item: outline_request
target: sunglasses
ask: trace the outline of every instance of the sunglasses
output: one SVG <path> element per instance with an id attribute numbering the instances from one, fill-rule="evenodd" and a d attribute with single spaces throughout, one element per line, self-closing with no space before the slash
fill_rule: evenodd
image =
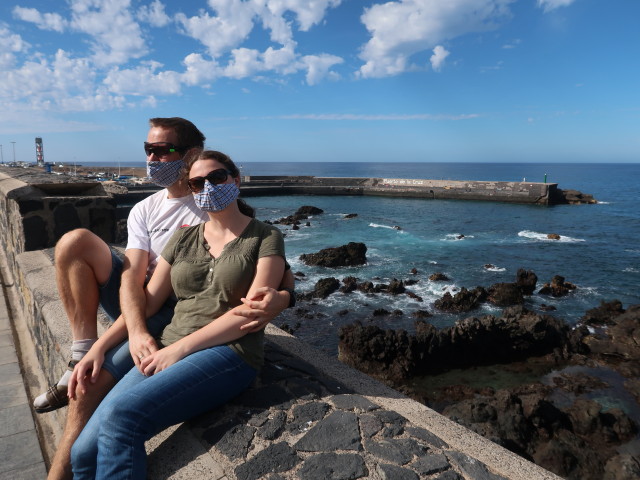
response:
<path id="1" fill-rule="evenodd" d="M 155 155 L 157 157 L 165 157 L 175 152 L 183 152 L 184 148 L 176 146 L 170 143 L 166 142 L 160 142 L 152 143 L 144 142 L 144 150 L 147 156 Z"/>
<path id="2" fill-rule="evenodd" d="M 197 193 L 201 192 L 204 188 L 205 184 L 205 180 L 212 184 L 216 185 L 223 183 L 227 180 L 229 175 L 233 176 L 232 172 L 225 169 L 217 169 L 210 172 L 204 177 L 200 176 L 195 177 L 188 179 L 188 186 L 193 193 Z"/>

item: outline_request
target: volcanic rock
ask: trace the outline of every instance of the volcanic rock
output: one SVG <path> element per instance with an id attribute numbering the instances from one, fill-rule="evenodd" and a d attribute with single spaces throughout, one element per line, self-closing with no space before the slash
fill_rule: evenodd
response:
<path id="1" fill-rule="evenodd" d="M 325 211 L 317 207 L 311 206 L 301 206 L 295 213 L 295 215 L 314 215 L 321 214 Z"/>
<path id="2" fill-rule="evenodd" d="M 367 248 L 364 243 L 351 242 L 346 245 L 324 249 L 316 253 L 307 254 L 303 254 L 299 257 L 305 264 L 313 266 L 322 266 L 334 268 L 344 266 L 364 265 L 366 262 L 366 254 Z"/>
<path id="3" fill-rule="evenodd" d="M 560 297 L 569 294 L 571 290 L 575 290 L 577 287 L 573 284 L 565 281 L 564 277 L 559 275 L 555 275 L 552 279 L 550 284 L 544 284 L 538 293 L 544 295 L 550 295 L 554 297 Z"/>
<path id="4" fill-rule="evenodd" d="M 532 295 L 535 291 L 537 280 L 537 275 L 532 271 L 521 268 L 517 271 L 516 278 L 516 283 L 524 295 Z"/>
<path id="5" fill-rule="evenodd" d="M 435 307 L 442 311 L 456 313 L 469 311 L 478 307 L 480 303 L 484 302 L 487 297 L 487 293 L 483 287 L 477 287 L 472 290 L 468 290 L 464 287 L 452 297 L 451 292 L 446 292 L 442 297 L 434 302 Z"/>
<path id="6" fill-rule="evenodd" d="M 487 300 L 495 305 L 503 307 L 520 304 L 524 304 L 524 298 L 521 290 L 516 283 L 498 283 L 491 286 L 488 290 L 488 295 Z"/>

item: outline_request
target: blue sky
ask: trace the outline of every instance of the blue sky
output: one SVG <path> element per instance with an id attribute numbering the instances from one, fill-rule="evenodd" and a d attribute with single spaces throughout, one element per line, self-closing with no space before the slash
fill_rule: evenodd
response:
<path id="1" fill-rule="evenodd" d="M 209 147 L 224 151 L 240 162 L 276 161 L 545 162 L 640 162 L 640 0 L 313 0 L 62 0 L 4 0 L 0 6 L 0 138 L 4 161 L 18 160 L 35 161 L 34 137 L 43 137 L 45 160 L 106 164 L 145 160 L 142 147 L 150 116 L 181 116 L 191 119 L 206 134 Z"/>

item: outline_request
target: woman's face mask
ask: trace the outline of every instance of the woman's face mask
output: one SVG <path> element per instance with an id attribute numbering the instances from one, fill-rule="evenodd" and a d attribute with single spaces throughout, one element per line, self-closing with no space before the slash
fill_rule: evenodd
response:
<path id="1" fill-rule="evenodd" d="M 228 183 L 213 185 L 209 181 L 205 181 L 204 189 L 200 192 L 194 194 L 194 199 L 196 204 L 201 210 L 209 212 L 217 212 L 223 210 L 229 206 L 232 202 L 238 198 L 240 191 L 238 187 L 235 183 Z"/>
<path id="2" fill-rule="evenodd" d="M 184 161 L 182 159 L 168 162 L 152 161 L 147 163 L 147 175 L 153 183 L 161 187 L 168 187 L 174 184 L 180 177 L 181 170 L 184 166 Z"/>

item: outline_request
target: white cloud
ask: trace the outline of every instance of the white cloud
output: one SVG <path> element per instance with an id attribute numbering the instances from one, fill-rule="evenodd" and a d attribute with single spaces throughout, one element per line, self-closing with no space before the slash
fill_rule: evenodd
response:
<path id="1" fill-rule="evenodd" d="M 123 65 L 131 59 L 139 58 L 147 54 L 147 49 L 139 25 L 135 22 L 130 10 L 130 0 L 71 0 L 72 18 L 70 24 L 73 29 L 86 34 L 93 38 L 92 47 L 94 53 L 93 60 L 96 66 Z"/>
<path id="2" fill-rule="evenodd" d="M 325 54 L 320 55 L 308 56 L 302 57 L 302 61 L 305 65 L 307 69 L 306 80 L 307 84 L 312 85 L 319 84 L 324 78 L 329 78 L 334 80 L 338 78 L 337 74 L 330 71 L 331 67 L 335 65 L 344 62 L 342 58 L 333 55 Z"/>
<path id="3" fill-rule="evenodd" d="M 188 18 L 182 13 L 176 15 L 176 19 L 183 28 L 185 34 L 199 41 L 205 46 L 212 57 L 216 58 L 241 44 L 248 36 L 253 28 L 254 5 L 249 2 L 242 2 L 231 0 L 210 0 L 210 5 L 217 11 L 217 16 L 210 16 L 208 12 L 201 12 L 200 15 Z"/>
<path id="4" fill-rule="evenodd" d="M 433 54 L 430 58 L 431 65 L 434 71 L 439 72 L 443 66 L 446 58 L 449 56 L 450 52 L 446 50 L 443 46 L 439 45 L 433 49 Z"/>
<path id="5" fill-rule="evenodd" d="M 170 17 L 166 14 L 163 3 L 158 0 L 154 0 L 150 5 L 145 5 L 141 6 L 137 13 L 137 18 L 141 21 L 147 22 L 155 27 L 163 27 L 169 24 L 171 20 Z"/>
<path id="6" fill-rule="evenodd" d="M 15 54 L 28 51 L 29 44 L 22 39 L 21 36 L 12 32 L 4 25 L 0 24 L 0 70 L 9 69 L 13 67 L 15 63 Z"/>
<path id="7" fill-rule="evenodd" d="M 166 95 L 173 95 L 181 93 L 181 76 L 178 72 L 170 71 L 163 71 L 155 72 L 163 66 L 158 62 L 150 61 L 136 67 L 128 69 L 120 69 L 116 67 L 109 72 L 105 78 L 103 84 L 108 87 L 109 92 L 121 95 L 128 95 L 143 96 L 159 94 Z"/>
<path id="8" fill-rule="evenodd" d="M 186 56 L 183 62 L 187 70 L 182 75 L 182 79 L 185 84 L 192 86 L 206 84 L 214 80 L 221 75 L 219 66 L 216 61 L 205 60 L 200 54 L 193 53 Z"/>
<path id="9" fill-rule="evenodd" d="M 371 34 L 371 39 L 363 46 L 360 57 L 366 63 L 360 68 L 359 75 L 364 78 L 389 76 L 399 74 L 411 68 L 410 57 L 418 53 L 430 50 L 444 41 L 467 34 L 487 31 L 497 28 L 499 22 L 510 15 L 508 7 L 514 0 L 400 0 L 375 5 L 367 9 L 361 17 L 362 22 Z"/>
<path id="10" fill-rule="evenodd" d="M 558 8 L 568 6 L 572 4 L 576 0 L 536 0 L 539 7 L 543 8 L 544 12 L 549 12 Z"/>
<path id="11" fill-rule="evenodd" d="M 54 13 L 45 13 L 43 14 L 34 8 L 25 8 L 17 6 L 13 9 L 13 16 L 20 20 L 35 23 L 40 29 L 47 30 L 52 30 L 58 32 L 63 32 L 67 24 L 61 15 Z"/>
<path id="12" fill-rule="evenodd" d="M 14 19 L 34 24 L 38 28 L 66 35 L 75 34 L 75 44 L 67 50 L 59 50 L 54 54 L 31 50 L 31 46 L 0 21 L 0 105 L 13 105 L 20 102 L 27 108 L 55 111 L 86 111 L 128 107 L 132 105 L 156 105 L 160 96 L 180 95 L 185 87 L 199 86 L 206 89 L 219 78 L 251 78 L 256 81 L 284 82 L 287 75 L 303 73 L 309 86 L 326 79 L 339 78 L 331 68 L 343 62 L 342 58 L 322 52 L 305 55 L 298 53 L 294 33 L 308 30 L 323 21 L 329 8 L 336 8 L 343 0 L 207 0 L 206 7 L 189 17 L 182 13 L 168 14 L 166 10 L 170 4 L 159 0 L 68 0 L 56 7 L 60 13 L 49 13 L 35 9 L 18 6 L 13 9 Z M 157 33 L 152 30 L 143 33 L 141 25 L 163 28 L 171 27 L 201 43 L 204 49 L 183 52 L 183 69 L 167 69 L 164 64 L 176 59 L 150 58 L 145 36 Z M 261 50 L 247 47 L 244 43 L 256 28 L 266 30 L 271 40 Z"/>

